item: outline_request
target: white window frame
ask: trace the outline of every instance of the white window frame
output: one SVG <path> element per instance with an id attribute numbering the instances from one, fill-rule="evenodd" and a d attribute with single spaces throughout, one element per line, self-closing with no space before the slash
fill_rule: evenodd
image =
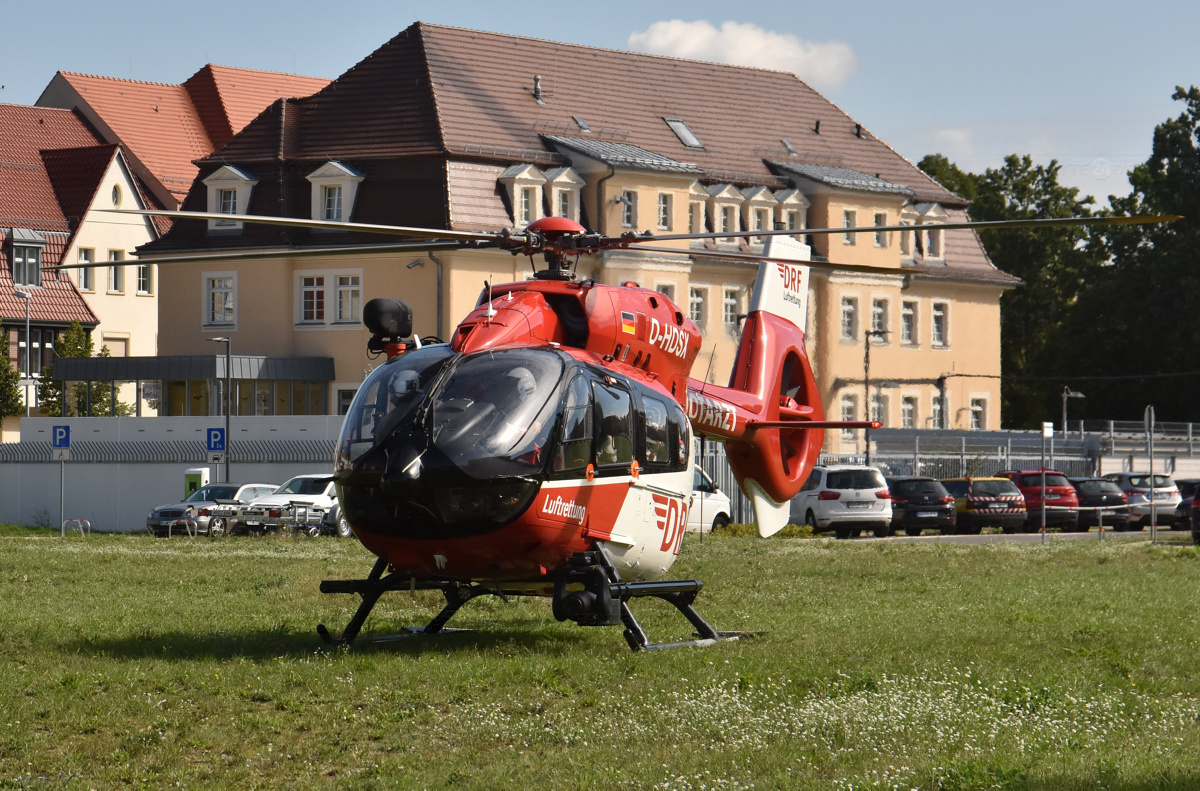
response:
<path id="1" fill-rule="evenodd" d="M 201 328 L 206 329 L 214 328 L 224 330 L 228 329 L 236 330 L 238 318 L 238 292 L 237 287 L 238 275 L 237 271 L 208 271 L 201 273 L 202 285 Z M 232 318 L 227 322 L 212 321 L 212 295 L 217 291 L 230 293 L 230 311 Z M 214 287 L 213 281 L 230 278 L 230 285 Z"/>
<path id="2" fill-rule="evenodd" d="M 299 274 L 298 285 L 297 324 L 328 324 L 328 307 L 330 303 L 328 299 L 329 283 L 326 275 L 322 272 L 309 272 Z M 313 302 L 310 307 L 308 298 L 311 293 Z M 311 318 L 304 315 L 310 311 L 314 314 Z"/>
<path id="3" fill-rule="evenodd" d="M 939 260 L 944 259 L 944 244 L 943 230 L 935 226 L 930 226 L 925 229 L 925 258 L 935 260 Z"/>
<path id="4" fill-rule="evenodd" d="M 526 226 L 540 218 L 539 204 L 541 190 L 537 187 L 529 185 L 522 185 L 517 188 L 518 201 L 517 214 L 517 223 L 522 227 Z"/>
<path id="5" fill-rule="evenodd" d="M 730 232 L 739 232 L 739 218 L 744 200 L 743 194 L 730 184 L 719 184 L 708 188 L 709 198 L 707 202 L 708 215 L 711 219 L 713 233 Z M 725 237 L 719 240 L 724 243 L 733 243 L 737 241 L 734 237 Z"/>
<path id="6" fill-rule="evenodd" d="M 335 274 L 335 323 L 353 322 L 357 324 L 361 321 L 362 307 L 362 275 L 357 273 Z M 345 294 L 349 299 L 348 310 L 343 311 L 343 298 Z"/>
<path id="7" fill-rule="evenodd" d="M 931 347 L 937 349 L 948 349 L 951 343 L 950 326 L 950 300 L 931 300 L 931 320 L 930 324 L 931 334 Z M 942 320 L 941 339 L 938 338 L 939 312 Z"/>
<path id="8" fill-rule="evenodd" d="M 108 267 L 108 276 L 107 293 L 115 295 L 124 295 L 126 286 L 125 283 L 125 263 Z M 108 261 L 113 263 L 125 261 L 125 251 L 121 250 L 110 250 L 108 252 Z"/>
<path id="9" fill-rule="evenodd" d="M 258 182 L 246 173 L 232 166 L 226 164 L 202 180 L 207 189 L 207 203 L 209 213 L 224 213 L 222 207 L 222 192 L 232 191 L 233 216 L 246 214 L 253 188 Z M 244 224 L 240 220 L 208 220 L 207 228 L 211 232 L 240 232 Z"/>
<path id="10" fill-rule="evenodd" d="M 740 309 L 742 290 L 738 288 L 731 288 L 727 287 L 722 290 L 723 297 L 722 302 L 722 316 L 723 324 L 727 332 L 734 333 L 738 332 L 738 314 Z"/>
<path id="11" fill-rule="evenodd" d="M 857 395 L 852 393 L 843 393 L 839 401 L 839 412 L 841 421 L 846 422 L 857 421 Z M 843 428 L 840 433 L 842 441 L 854 441 L 856 437 L 855 432 L 857 430 L 850 428 Z"/>
<path id="12" fill-rule="evenodd" d="M 623 190 L 619 199 L 621 207 L 621 227 L 636 228 L 638 220 L 637 211 L 637 199 L 638 195 L 635 190 Z"/>
<path id="13" fill-rule="evenodd" d="M 857 210 L 843 209 L 843 223 L 842 227 L 848 229 L 857 227 Z M 855 246 L 857 233 L 843 233 L 843 245 L 848 246 Z"/>
<path id="14" fill-rule="evenodd" d="M 673 224 L 673 194 L 665 192 L 659 192 L 657 198 L 658 213 L 657 222 L 657 228 L 661 230 L 672 230 Z"/>
<path id="15" fill-rule="evenodd" d="M 688 233 L 702 233 L 707 230 L 709 193 L 699 182 L 692 182 L 688 196 L 689 204 L 688 227 Z"/>
<path id="16" fill-rule="evenodd" d="M 987 424 L 988 398 L 982 395 L 972 395 L 969 401 L 969 413 L 968 428 L 971 430 L 986 430 Z"/>
<path id="17" fill-rule="evenodd" d="M 89 292 L 94 292 L 95 288 L 95 270 L 90 266 L 86 266 L 78 269 L 77 284 L 78 290 Z M 94 248 L 79 248 L 78 253 L 79 264 L 91 264 L 95 263 L 95 253 Z"/>
<path id="18" fill-rule="evenodd" d="M 41 245 L 20 244 L 14 244 L 12 248 L 13 252 L 13 264 L 12 268 L 13 282 L 15 286 L 25 286 L 38 287 L 42 286 L 41 271 L 43 249 Z M 17 277 L 19 257 L 21 276 Z M 17 250 L 24 251 L 22 256 L 18 256 Z"/>
<path id="19" fill-rule="evenodd" d="M 151 296 L 154 292 L 154 276 L 153 265 L 148 263 L 138 263 L 135 270 L 137 279 L 136 294 L 144 296 Z"/>
<path id="20" fill-rule="evenodd" d="M 548 171 L 545 175 L 545 182 L 543 189 L 548 192 L 551 214 L 580 222 L 581 189 L 586 183 L 572 167 L 562 167 Z M 566 204 L 564 209 L 564 200 Z"/>
<path id="21" fill-rule="evenodd" d="M 361 267 L 340 269 L 313 269 L 295 270 L 293 274 L 293 298 L 294 324 L 296 329 L 358 329 L 362 327 L 361 321 L 362 297 L 366 293 L 364 276 Z M 305 318 L 305 291 L 320 291 L 323 316 L 319 318 Z M 342 293 L 358 290 L 358 315 L 342 318 Z M 341 278 L 358 278 L 357 285 L 351 284 L 342 285 Z M 305 285 L 306 278 L 323 278 L 319 284 Z M 354 311 L 353 302 L 349 308 Z"/>
<path id="22" fill-rule="evenodd" d="M 871 404 L 871 415 L 870 419 L 881 423 L 885 428 L 888 424 L 889 404 L 888 395 L 876 390 L 869 399 Z"/>
<path id="23" fill-rule="evenodd" d="M 844 341 L 857 341 L 859 322 L 859 300 L 857 295 L 846 294 L 841 296 L 840 303 L 840 338 Z"/>
<path id="24" fill-rule="evenodd" d="M 776 203 L 775 210 L 775 221 L 788 230 L 803 231 L 807 226 L 807 212 L 811 205 L 809 200 L 798 190 L 789 188 L 775 192 Z M 804 234 L 794 234 L 795 239 L 804 242 Z"/>
<path id="25" fill-rule="evenodd" d="M 663 281 L 659 282 L 656 282 L 654 287 L 657 292 L 663 295 L 673 303 L 675 302 L 675 298 L 677 286 L 676 281 Z"/>
<path id="26" fill-rule="evenodd" d="M 876 230 L 874 234 L 874 239 L 875 247 L 880 248 L 886 248 L 890 246 L 890 233 L 886 231 Z M 886 212 L 874 212 L 874 225 L 877 227 L 888 225 Z"/>
<path id="27" fill-rule="evenodd" d="M 688 314 L 692 321 L 697 325 L 701 332 L 704 332 L 707 316 L 707 311 L 706 306 L 709 287 L 694 284 L 689 287 L 689 295 Z"/>
<path id="28" fill-rule="evenodd" d="M 912 347 L 919 346 L 919 302 L 912 300 L 902 300 L 901 321 L 901 345 Z M 911 322 L 906 322 L 906 317 L 911 317 Z"/>
<path id="29" fill-rule="evenodd" d="M 901 428 L 914 429 L 919 427 L 919 397 L 912 395 L 906 395 L 901 397 Z"/>
<path id="30" fill-rule="evenodd" d="M 872 332 L 882 332 L 882 335 L 872 335 L 872 343 L 879 345 L 887 345 L 890 341 L 890 300 L 885 297 L 872 297 L 870 323 Z"/>
<path id="31" fill-rule="evenodd" d="M 356 170 L 340 162 L 331 160 L 307 175 L 306 180 L 310 182 L 311 206 L 311 218 L 315 220 L 348 222 L 352 218 L 359 184 L 364 180 L 364 176 Z M 341 190 L 338 201 L 339 217 L 329 217 L 329 191 L 335 188 Z"/>
<path id="32" fill-rule="evenodd" d="M 942 427 L 942 417 L 945 407 L 941 400 L 940 390 L 935 389 L 932 394 L 931 401 L 931 406 L 929 419 L 930 423 L 930 428 L 939 429 Z M 949 399 L 949 393 L 947 393 L 947 402 Z M 946 424 L 949 428 L 948 420 Z"/>

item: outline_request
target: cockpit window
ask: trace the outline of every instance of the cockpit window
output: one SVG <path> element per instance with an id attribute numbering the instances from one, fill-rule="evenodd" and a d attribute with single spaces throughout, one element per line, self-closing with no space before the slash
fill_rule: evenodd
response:
<path id="1" fill-rule="evenodd" d="M 671 460 L 668 438 L 667 410 L 664 403 L 654 398 L 644 397 L 646 462 L 650 464 L 669 464 Z"/>
<path id="2" fill-rule="evenodd" d="M 542 453 L 553 425 L 557 404 L 549 403 L 563 372 L 564 364 L 558 353 L 541 350 L 517 349 L 482 352 L 459 361 L 434 397 L 431 412 L 432 439 L 435 446 L 459 466 L 468 470 L 472 461 L 490 459 L 517 461 L 533 467 L 542 467 Z"/>
<path id="3" fill-rule="evenodd" d="M 573 379 L 567 391 L 563 414 L 563 428 L 559 451 L 555 455 L 553 468 L 555 472 L 582 470 L 591 462 L 592 412 L 590 379 L 581 373 Z"/>
<path id="4" fill-rule="evenodd" d="M 370 374 L 359 389 L 352 403 L 343 426 L 338 455 L 339 465 L 349 464 L 390 434 L 422 400 L 432 380 L 454 354 L 446 344 L 413 350 L 398 356 L 381 365 Z"/>

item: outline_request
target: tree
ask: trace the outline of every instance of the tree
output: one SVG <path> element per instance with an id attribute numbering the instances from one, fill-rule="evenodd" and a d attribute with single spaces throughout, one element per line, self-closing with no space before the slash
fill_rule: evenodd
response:
<path id="1" fill-rule="evenodd" d="M 1194 86 L 1186 90 L 1177 86 L 1172 99 L 1185 103 L 1183 112 L 1155 127 L 1150 158 L 1130 171 L 1131 194 L 1122 198 L 1109 196 L 1113 214 L 1181 214 L 1184 219 L 1169 224 L 1110 227 L 1101 236 L 1110 264 L 1077 302 L 1067 327 L 1071 344 L 1065 351 L 1071 370 L 1096 377 L 1087 394 L 1090 408 L 1115 419 L 1140 419 L 1146 404 L 1154 404 L 1160 420 L 1200 421 L 1200 403 L 1193 393 L 1200 381 L 1200 360 L 1195 351 L 1200 348 L 1200 199 L 1200 89 Z"/>
<path id="2" fill-rule="evenodd" d="M 0 367 L 0 418 L 24 415 L 25 407 L 19 385 L 20 375 L 8 358 L 7 349 L 5 349 Z M 4 328 L 0 324 L 0 338 L 8 338 Z"/>
<path id="3" fill-rule="evenodd" d="M 1056 414 L 1063 382 L 1039 379 L 1058 375 L 1062 366 L 1060 351 L 1064 324 L 1082 290 L 1102 269 L 1103 253 L 1091 240 L 1091 232 L 1085 228 L 979 230 L 980 239 L 992 262 L 1002 270 L 1022 279 L 1023 285 L 1001 296 L 1001 394 L 1003 422 L 1007 428 L 1032 428 Z M 1059 182 L 1060 165 L 1054 159 L 1047 165 L 1035 165 L 1030 156 L 1009 155 L 1002 166 L 977 175 L 962 170 L 938 153 L 923 158 L 918 166 L 950 189 L 972 200 L 971 218 L 979 221 L 1090 216 L 1093 199 Z"/>
<path id="4" fill-rule="evenodd" d="M 80 416 L 84 415 L 107 416 L 113 414 L 111 385 L 107 382 L 91 381 L 91 395 L 89 399 L 87 382 L 76 382 L 65 395 L 63 383 L 52 378 L 52 368 L 46 367 L 42 371 L 42 382 L 39 399 L 39 414 L 46 416 Z M 73 321 L 55 347 L 56 358 L 76 358 L 93 356 L 94 343 L 78 321 Z M 115 415 L 128 416 L 134 414 L 133 406 L 117 400 Z M 110 351 L 103 345 L 96 357 L 110 357 Z"/>

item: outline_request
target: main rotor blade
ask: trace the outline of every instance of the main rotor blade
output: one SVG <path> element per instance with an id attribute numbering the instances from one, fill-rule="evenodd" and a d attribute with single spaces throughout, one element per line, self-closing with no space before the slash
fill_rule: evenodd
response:
<path id="1" fill-rule="evenodd" d="M 129 265 L 136 266 L 146 264 L 168 265 L 208 261 L 237 260 L 276 257 L 301 257 L 323 255 L 339 255 L 373 253 L 406 253 L 463 249 L 464 242 L 448 241 L 444 242 L 431 241 L 423 242 L 368 245 L 351 245 L 335 247 L 283 248 L 263 249 L 141 257 L 120 262 L 107 261 L 84 264 L 64 264 L 42 267 L 43 271 L 54 271 L 76 269 L 93 269 L 110 267 L 116 265 Z M 485 249 L 491 245 L 486 245 L 475 249 Z"/>
<path id="2" fill-rule="evenodd" d="M 509 236 L 499 233 L 468 232 L 439 229 L 296 218 L 256 215 L 233 215 L 224 213 L 159 210 L 130 210 L 104 209 L 111 213 L 169 217 L 173 219 L 189 219 L 252 223 L 279 226 L 344 231 L 352 231 L 434 239 L 453 239 L 465 241 L 498 241 L 506 238 L 518 242 L 525 242 L 525 234 L 517 233 Z"/>
<path id="3" fill-rule="evenodd" d="M 605 238 L 605 244 L 623 246 L 636 243 L 651 242 L 686 240 L 745 238 L 784 235 L 798 236 L 826 234 L 893 232 L 920 230 L 998 229 L 1101 225 L 1135 225 L 1173 222 L 1184 218 L 1178 215 L 1140 215 L 1134 216 L 1084 217 L 1005 220 L 991 221 L 970 221 L 913 225 L 867 226 L 717 232 L 705 233 L 625 236 Z"/>
<path id="4" fill-rule="evenodd" d="M 806 261 L 789 258 L 777 258 L 745 253 L 659 247 L 651 247 L 637 246 L 637 250 L 647 252 L 671 253 L 696 258 L 727 260 L 737 260 L 758 263 L 762 262 L 787 264 L 794 266 L 805 266 L 813 269 L 846 271 L 895 275 L 906 275 L 913 271 L 897 267 L 888 267 L 815 261 Z"/>

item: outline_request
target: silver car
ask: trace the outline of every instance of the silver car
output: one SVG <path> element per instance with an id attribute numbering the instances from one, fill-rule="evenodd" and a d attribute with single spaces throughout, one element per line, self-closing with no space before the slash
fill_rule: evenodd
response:
<path id="1" fill-rule="evenodd" d="M 1145 472 L 1123 472 L 1107 474 L 1104 478 L 1117 484 L 1126 495 L 1130 514 L 1130 525 L 1135 531 L 1150 524 L 1153 501 L 1159 524 L 1172 525 L 1175 520 L 1175 511 L 1181 500 L 1180 491 L 1170 476 L 1155 473 L 1152 481 L 1150 474 Z"/>
<path id="2" fill-rule="evenodd" d="M 276 484 L 256 483 L 239 485 L 228 483 L 212 483 L 202 487 L 188 497 L 183 502 L 156 507 L 148 513 L 146 526 L 151 535 L 162 537 L 176 533 L 187 534 L 186 520 L 193 520 L 196 531 L 216 537 L 225 534 L 229 528 L 227 519 L 222 517 L 212 518 L 211 510 L 220 504 L 244 505 L 259 497 L 269 494 L 277 488 Z"/>
<path id="3" fill-rule="evenodd" d="M 858 537 L 864 529 L 872 530 L 877 537 L 885 537 L 891 534 L 892 509 L 889 489 L 883 476 L 878 469 L 854 465 L 816 466 L 790 505 L 791 520 L 797 524 L 811 524 L 814 533 L 833 530 L 838 538 Z"/>

